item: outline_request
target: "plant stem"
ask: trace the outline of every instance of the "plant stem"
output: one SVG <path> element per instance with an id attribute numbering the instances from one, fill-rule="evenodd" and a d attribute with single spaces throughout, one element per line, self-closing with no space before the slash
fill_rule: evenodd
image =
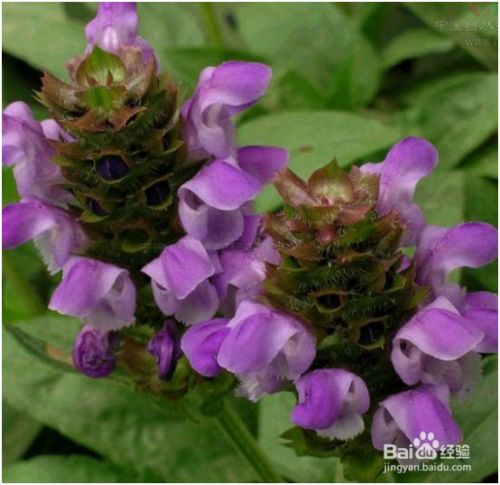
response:
<path id="1" fill-rule="evenodd" d="M 218 48 L 224 48 L 224 43 L 222 34 L 219 28 L 218 22 L 214 11 L 212 2 L 199 2 L 198 4 L 200 8 L 205 26 L 206 34 L 207 32 L 208 39 L 212 46 Z"/>
<path id="2" fill-rule="evenodd" d="M 11 254 L 4 252 L 2 254 L 2 270 L 7 280 L 20 300 L 31 316 L 37 316 L 43 314 L 46 310 L 45 306 L 39 296 L 32 287 L 29 281 L 25 277 L 21 269 Z"/>
<path id="3" fill-rule="evenodd" d="M 261 483 L 284 483 L 284 481 L 275 470 L 273 465 L 269 459 L 260 448 L 246 426 L 233 408 L 226 402 L 221 411 L 216 417 L 217 422 L 220 427 L 240 454 L 253 469 L 260 479 Z"/>

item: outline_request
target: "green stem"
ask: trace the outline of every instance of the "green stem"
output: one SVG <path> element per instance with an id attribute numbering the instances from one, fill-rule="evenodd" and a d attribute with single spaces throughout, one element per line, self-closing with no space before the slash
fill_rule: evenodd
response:
<path id="1" fill-rule="evenodd" d="M 218 24 L 216 16 L 214 11 L 212 2 L 199 2 L 198 4 L 200 8 L 205 26 L 206 31 L 208 39 L 213 46 L 220 49 L 224 48 L 224 42 L 223 37 Z"/>
<path id="2" fill-rule="evenodd" d="M 39 296 L 25 277 L 21 269 L 10 253 L 3 252 L 2 257 L 2 270 L 9 284 L 31 316 L 37 316 L 43 314 L 46 310 L 45 306 Z"/>
<path id="3" fill-rule="evenodd" d="M 240 454 L 254 470 L 262 483 L 284 483 L 284 481 L 275 470 L 273 465 L 269 459 L 259 447 L 247 428 L 233 408 L 226 402 L 221 411 L 216 417 L 217 422 L 220 427 Z"/>

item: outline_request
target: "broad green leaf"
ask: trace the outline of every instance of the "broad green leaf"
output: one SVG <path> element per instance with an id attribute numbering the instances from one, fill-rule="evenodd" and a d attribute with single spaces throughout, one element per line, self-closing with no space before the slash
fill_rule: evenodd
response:
<path id="1" fill-rule="evenodd" d="M 420 181 L 415 194 L 415 202 L 423 209 L 427 224 L 451 227 L 464 221 L 466 175 L 458 171 L 441 172 L 437 171 Z M 450 276 L 450 280 L 459 284 L 462 273 L 462 269 L 457 269 Z M 449 200 L 453 200 L 452 205 Z"/>
<path id="2" fill-rule="evenodd" d="M 2 430 L 2 463 L 4 467 L 21 457 L 28 449 L 41 430 L 42 425 L 23 412 L 17 410 L 11 406 L 4 400 L 2 403 L 2 419 L 3 423 Z"/>
<path id="3" fill-rule="evenodd" d="M 291 427 L 290 414 L 296 402 L 293 394 L 283 392 L 278 394 L 266 396 L 259 402 L 259 443 L 262 449 L 274 462 L 281 474 L 291 481 L 298 482 L 326 483 L 342 481 L 342 468 L 337 458 L 298 457 L 293 450 L 282 445 L 280 435 Z"/>
<path id="4" fill-rule="evenodd" d="M 496 391 L 498 383 L 498 361 L 496 356 L 484 359 L 484 374 L 476 389 L 466 401 L 459 403 L 454 401 L 452 405 L 452 412 L 455 419 L 461 428 L 464 438 L 463 444 L 470 445 L 470 459 L 459 460 L 455 459 L 441 460 L 444 464 L 450 466 L 450 471 L 413 472 L 395 476 L 398 481 L 418 483 L 434 483 L 479 482 L 497 471 L 498 467 L 498 395 Z M 471 471 L 451 471 L 452 465 L 471 465 Z"/>
<path id="5" fill-rule="evenodd" d="M 253 473 L 237 456 L 212 419 L 207 418 L 201 421 L 188 420 L 175 404 L 159 405 L 159 401 L 108 379 L 94 380 L 78 374 L 63 373 L 48 366 L 25 350 L 7 332 L 3 332 L 3 382 L 4 396 L 12 406 L 27 413 L 77 442 L 95 451 L 118 465 L 126 463 L 140 473 L 151 473 L 168 482 L 234 482 L 255 480 Z"/>
<path id="6" fill-rule="evenodd" d="M 424 28 L 416 28 L 404 32 L 400 35 L 393 39 L 387 44 L 382 52 L 382 60 L 385 68 L 389 68 L 404 60 L 411 59 L 430 54 L 441 54 L 447 52 L 452 49 L 454 45 L 452 41 L 439 35 L 428 29 Z"/>
<path id="7" fill-rule="evenodd" d="M 385 2 L 350 2 L 345 4 L 347 6 L 351 9 L 351 14 L 358 30 L 362 31 L 366 36 L 374 42 L 378 42 L 382 34 L 387 23 L 386 20 L 389 9 L 395 6 Z"/>
<path id="8" fill-rule="evenodd" d="M 415 202 L 422 208 L 428 224 L 446 226 L 450 227 L 464 221 L 465 203 L 465 193 L 466 175 L 459 171 L 442 172 L 436 171 L 419 182 L 415 196 Z"/>
<path id="9" fill-rule="evenodd" d="M 351 95 L 350 106 L 356 107 L 368 103 L 374 96 L 378 88 L 380 73 L 380 64 L 376 52 L 368 41 L 356 29 L 353 21 L 346 16 L 337 5 L 326 3 L 244 3 L 236 11 L 237 24 L 243 40 L 251 52 L 271 59 L 273 65 L 289 68 L 306 77 L 319 89 L 329 95 L 341 94 L 340 86 L 344 86 L 347 78 L 349 83 L 347 94 Z"/>
<path id="10" fill-rule="evenodd" d="M 498 125 L 498 75 L 485 74 L 479 77 L 459 82 L 436 92 L 428 98 L 426 102 L 417 108 L 415 123 L 419 128 L 423 136 L 427 138 L 436 145 L 440 158 L 439 170 L 451 167 L 457 164 L 496 132 Z"/>
<path id="11" fill-rule="evenodd" d="M 191 89 L 195 87 L 201 72 L 206 66 L 215 66 L 230 60 L 238 60 L 256 62 L 267 62 L 261 57 L 252 55 L 242 51 L 230 50 L 225 50 L 203 47 L 181 47 L 177 48 L 164 49 L 165 55 L 168 60 L 167 70 L 172 72 L 175 81 L 185 83 Z"/>
<path id="12" fill-rule="evenodd" d="M 398 129 L 373 119 L 343 112 L 290 111 L 259 117 L 241 125 L 239 129 L 239 137 L 241 145 L 272 145 L 284 147 L 290 150 L 291 159 L 290 168 L 302 177 L 307 177 L 315 170 L 325 165 L 335 157 L 343 167 L 347 166 L 354 161 L 389 147 L 403 137 Z M 267 188 L 257 200 L 258 211 L 271 210 L 280 204 L 280 199 L 273 188 Z"/>
<path id="13" fill-rule="evenodd" d="M 446 36 L 486 67 L 493 71 L 497 71 L 498 61 L 497 44 L 495 40 L 498 35 L 498 4 L 491 2 L 482 4 L 477 2 L 477 7 L 480 11 L 473 12 L 473 6 L 476 2 L 403 2 L 403 5 L 417 16 L 430 27 L 439 31 L 442 35 Z"/>
<path id="14" fill-rule="evenodd" d="M 399 89 L 394 93 L 395 99 L 405 105 L 417 107 L 427 102 L 429 98 L 439 92 L 442 92 L 459 84 L 465 82 L 480 82 L 484 73 L 475 71 L 469 71 L 462 70 L 449 73 L 444 72 L 434 76 L 420 78 L 408 84 L 399 85 Z"/>
<path id="15" fill-rule="evenodd" d="M 24 461 L 20 461 L 3 468 L 2 478 L 4 483 L 128 483 L 142 483 L 144 480 L 127 470 L 119 468 L 111 463 L 86 456 L 75 455 L 71 456 L 51 455 L 43 455 Z"/>
<path id="16" fill-rule="evenodd" d="M 3 96 L 2 98 L 3 108 L 16 101 L 22 101 L 26 103 L 31 107 L 34 117 L 38 120 L 42 120 L 48 117 L 47 110 L 39 103 L 34 98 L 35 91 L 40 89 L 40 84 L 41 73 L 34 69 L 32 69 L 21 61 L 12 57 L 5 53 L 2 58 L 4 76 L 3 74 L 2 79 Z"/>
<path id="17" fill-rule="evenodd" d="M 16 2 L 2 3 L 3 21 L 3 30 L 2 35 L 3 49 L 13 56 L 19 57 L 40 70 L 47 70 L 58 76 L 66 76 L 65 62 L 84 52 L 86 44 L 84 32 L 84 24 L 67 17 L 62 3 L 34 2 L 26 3 Z"/>
<path id="18" fill-rule="evenodd" d="M 166 55 L 166 49 L 178 47 L 200 47 L 204 45 L 204 34 L 201 23 L 198 19 L 196 5 L 188 5 L 175 2 L 160 3 L 152 2 L 139 2 L 138 7 L 138 12 L 140 20 L 139 31 L 140 35 L 154 48 L 161 61 L 166 61 L 162 64 L 163 70 L 168 70 L 168 55 Z"/>
<path id="19" fill-rule="evenodd" d="M 496 140 L 481 147 L 469 155 L 460 166 L 463 170 L 474 174 L 497 179 L 498 177 L 498 145 Z"/>
<path id="20" fill-rule="evenodd" d="M 322 109 L 326 107 L 327 101 L 321 92 L 317 89 L 303 76 L 293 71 L 287 71 L 284 74 L 274 79 L 280 109 L 289 110 L 314 109 Z"/>
<path id="21" fill-rule="evenodd" d="M 486 179 L 472 175 L 468 175 L 465 194 L 466 195 L 465 216 L 465 220 L 471 221 L 478 220 L 497 226 L 498 222 L 498 208 L 497 204 L 492 202 L 498 200 L 498 186 L 496 181 Z M 464 284 L 471 290 L 486 290 L 494 292 L 498 292 L 498 261 L 495 261 L 485 266 L 477 269 L 464 268 Z"/>

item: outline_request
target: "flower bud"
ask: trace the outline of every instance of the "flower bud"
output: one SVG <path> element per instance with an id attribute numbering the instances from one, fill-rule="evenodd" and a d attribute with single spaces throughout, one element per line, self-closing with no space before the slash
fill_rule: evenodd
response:
<path id="1" fill-rule="evenodd" d="M 158 366 L 158 375 L 161 380 L 169 380 L 172 376 L 175 370 L 177 362 L 181 355 L 180 343 L 175 328 L 175 322 L 171 320 L 166 320 L 162 329 L 150 341 L 148 345 L 148 350 L 156 359 Z"/>
<path id="2" fill-rule="evenodd" d="M 116 357 L 113 351 L 119 346 L 119 337 L 117 333 L 97 330 L 86 325 L 76 338 L 73 350 L 73 359 L 75 367 L 88 377 L 97 378 L 105 377 L 113 371 L 116 361 Z"/>

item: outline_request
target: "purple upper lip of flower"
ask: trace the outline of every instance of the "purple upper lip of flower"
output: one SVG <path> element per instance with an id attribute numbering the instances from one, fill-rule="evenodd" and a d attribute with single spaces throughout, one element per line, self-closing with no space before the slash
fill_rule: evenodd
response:
<path id="1" fill-rule="evenodd" d="M 146 62 L 154 55 L 152 47 L 143 39 L 137 35 L 139 20 L 137 13 L 137 2 L 99 2 L 97 15 L 86 27 L 85 31 L 88 43 L 87 54 L 95 44 L 102 49 L 115 54 L 123 47 L 131 46 L 142 48 L 144 62 Z"/>
<path id="2" fill-rule="evenodd" d="M 56 154 L 49 143 L 49 139 L 57 139 L 64 134 L 51 119 L 39 124 L 33 117 L 31 110 L 24 102 L 14 102 L 4 110 L 2 117 L 2 152 L 3 164 L 7 166 L 14 166 L 14 174 L 19 194 L 23 197 L 34 196 L 61 205 L 72 200 L 72 196 L 68 193 L 57 186 L 64 181 L 60 168 L 49 160 Z"/>
<path id="3" fill-rule="evenodd" d="M 321 369 L 304 374 L 296 383 L 296 387 L 299 394 L 299 403 L 293 410 L 291 418 L 294 423 L 306 429 L 316 429 L 319 435 L 344 440 L 354 437 L 364 429 L 364 424 L 361 415 L 367 412 L 370 406 L 370 397 L 365 383 L 357 376 L 343 369 Z"/>
<path id="4" fill-rule="evenodd" d="M 449 410 L 447 389 L 443 387 L 436 387 L 425 386 L 393 395 L 381 402 L 374 416 L 371 431 L 373 446 L 379 450 L 383 450 L 385 444 L 394 444 L 400 448 L 408 448 L 415 438 L 419 437 L 422 431 L 432 431 L 441 446 L 456 444 L 463 439 L 459 428 L 452 418 Z"/>
<path id="5" fill-rule="evenodd" d="M 72 257 L 63 268 L 63 279 L 52 295 L 49 308 L 63 314 L 82 318 L 86 325 L 99 330 L 107 331 L 120 329 L 133 323 L 136 301 L 136 291 L 135 286 L 126 270 L 113 265 L 88 258 L 80 257 Z"/>
<path id="6" fill-rule="evenodd" d="M 185 120 L 184 135 L 191 159 L 200 159 L 212 156 L 219 159 L 236 155 L 235 130 L 234 125 L 230 118 L 254 104 L 265 92 L 269 83 L 271 75 L 271 69 L 263 64 L 246 62 L 233 61 L 224 63 L 217 67 L 207 67 L 201 73 L 197 87 L 192 97 L 186 101 L 182 109 L 182 116 Z"/>
<path id="7" fill-rule="evenodd" d="M 413 203 L 413 198 L 418 182 L 424 177 L 430 174 L 437 164 L 438 156 L 434 147 L 427 140 L 414 137 L 409 137 L 396 144 L 389 152 L 385 160 L 380 163 L 368 163 L 361 166 L 361 170 L 380 175 L 380 185 L 377 211 L 384 214 L 394 210 L 398 212 L 403 221 L 407 226 L 407 233 L 402 245 L 413 245 L 418 235 L 425 225 L 424 217 L 419 207 Z"/>

